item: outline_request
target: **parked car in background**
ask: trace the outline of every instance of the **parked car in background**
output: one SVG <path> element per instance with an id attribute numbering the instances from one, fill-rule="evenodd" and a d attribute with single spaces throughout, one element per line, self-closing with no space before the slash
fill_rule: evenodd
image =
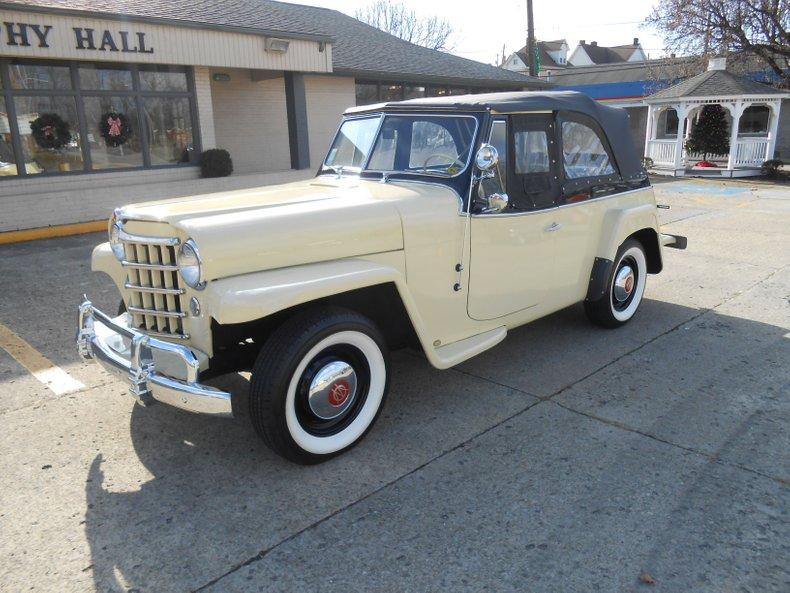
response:
<path id="1" fill-rule="evenodd" d="M 511 329 L 581 301 L 593 323 L 613 329 L 630 321 L 642 301 L 648 274 L 661 272 L 663 247 L 685 248 L 685 238 L 660 233 L 652 188 L 633 145 L 625 111 L 601 105 L 576 92 L 541 92 L 427 98 L 348 109 L 319 173 L 311 181 L 125 206 L 114 213 L 109 224 L 109 241 L 95 248 L 91 267 L 112 277 L 123 299 L 119 316 L 98 311 L 87 299 L 80 305 L 78 344 L 80 353 L 129 378 L 132 394 L 144 402 L 157 400 L 195 412 L 228 417 L 233 411 L 231 394 L 203 383 L 208 377 L 233 371 L 250 371 L 249 414 L 257 433 L 277 452 L 301 464 L 321 461 L 350 448 L 366 434 L 381 411 L 392 371 L 388 352 L 405 344 L 417 344 L 434 367 L 447 369 L 500 343 Z"/>

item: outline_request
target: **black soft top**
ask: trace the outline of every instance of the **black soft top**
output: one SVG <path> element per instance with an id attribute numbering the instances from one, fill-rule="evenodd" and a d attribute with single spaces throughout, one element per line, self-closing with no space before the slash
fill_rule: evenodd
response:
<path id="1" fill-rule="evenodd" d="M 411 99 L 403 101 L 382 103 L 352 108 L 345 111 L 348 115 L 382 111 L 389 112 L 423 110 L 459 111 L 470 112 L 478 111 L 505 114 L 532 111 L 570 111 L 584 114 L 598 122 L 608 138 L 623 179 L 643 178 L 645 174 L 638 154 L 634 146 L 629 126 L 629 116 L 625 109 L 606 106 L 592 99 L 588 95 L 574 91 L 535 91 L 533 92 L 515 92 L 449 96 Z"/>

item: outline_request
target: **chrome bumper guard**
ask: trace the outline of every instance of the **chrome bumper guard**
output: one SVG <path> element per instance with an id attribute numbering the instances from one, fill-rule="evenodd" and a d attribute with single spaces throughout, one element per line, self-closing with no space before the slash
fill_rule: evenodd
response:
<path id="1" fill-rule="evenodd" d="M 192 412 L 232 418 L 231 394 L 197 382 L 199 375 L 199 361 L 193 352 L 185 346 L 158 339 L 120 324 L 93 306 L 87 298 L 78 307 L 78 329 L 76 339 L 78 352 L 85 359 L 95 359 L 108 370 L 129 380 L 131 393 L 141 404 L 148 404 L 155 400 Z M 185 381 L 158 372 L 156 359 L 163 356 L 175 360 L 179 368 L 177 374 L 183 376 Z"/>

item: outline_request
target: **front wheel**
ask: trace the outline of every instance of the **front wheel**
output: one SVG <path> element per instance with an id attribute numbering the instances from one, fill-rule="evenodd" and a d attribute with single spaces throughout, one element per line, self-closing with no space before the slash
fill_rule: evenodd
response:
<path id="1" fill-rule="evenodd" d="M 609 328 L 614 328 L 624 325 L 633 317 L 642 301 L 646 283 L 647 266 L 644 248 L 640 242 L 630 238 L 619 248 L 607 285 L 607 289 L 604 295 L 596 301 L 585 301 L 585 310 L 589 319 L 595 324 Z"/>
<path id="2" fill-rule="evenodd" d="M 303 464 L 318 463 L 347 450 L 361 440 L 376 420 L 383 404 L 389 383 L 389 364 L 386 344 L 378 329 L 369 319 L 349 310 L 328 307 L 309 310 L 288 320 L 273 332 L 262 348 L 254 365 L 250 386 L 250 415 L 254 428 L 268 446 L 287 459 Z"/>

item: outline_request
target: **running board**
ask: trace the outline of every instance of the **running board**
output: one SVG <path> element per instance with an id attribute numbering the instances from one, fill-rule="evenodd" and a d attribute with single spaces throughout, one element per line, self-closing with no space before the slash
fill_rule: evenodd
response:
<path id="1" fill-rule="evenodd" d="M 501 326 L 480 334 L 475 335 L 468 338 L 439 347 L 433 350 L 432 362 L 437 368 L 444 369 L 454 366 L 494 346 L 503 341 L 507 334 L 507 329 L 503 326 Z"/>

